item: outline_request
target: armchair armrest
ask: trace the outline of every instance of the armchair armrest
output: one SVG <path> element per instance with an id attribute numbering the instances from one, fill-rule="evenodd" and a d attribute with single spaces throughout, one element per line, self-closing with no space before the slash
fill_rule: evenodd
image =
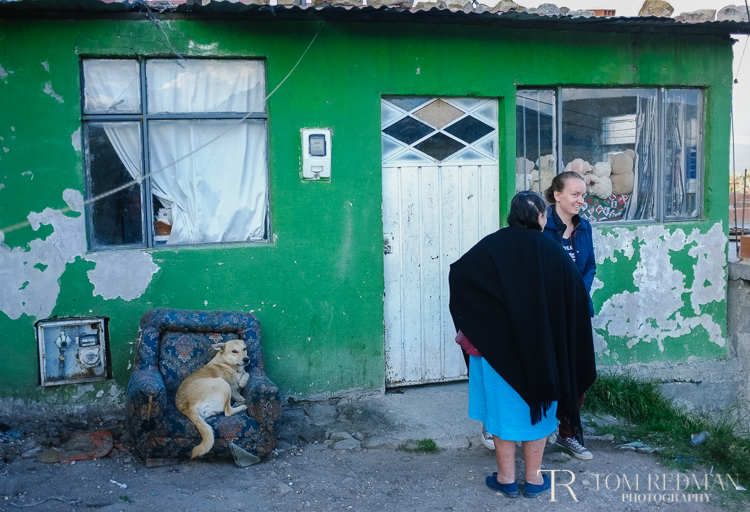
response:
<path id="1" fill-rule="evenodd" d="M 155 369 L 135 370 L 131 375 L 126 392 L 127 421 L 132 423 L 134 427 L 139 428 L 140 424 L 152 420 L 162 420 L 167 404 L 167 392 L 162 375 Z"/>
<path id="2" fill-rule="evenodd" d="M 274 439 L 278 430 L 277 425 L 281 412 L 281 406 L 278 386 L 271 381 L 265 374 L 261 373 L 250 374 L 248 382 L 243 390 L 241 394 L 245 398 L 249 416 L 258 423 L 262 430 L 273 432 Z"/>

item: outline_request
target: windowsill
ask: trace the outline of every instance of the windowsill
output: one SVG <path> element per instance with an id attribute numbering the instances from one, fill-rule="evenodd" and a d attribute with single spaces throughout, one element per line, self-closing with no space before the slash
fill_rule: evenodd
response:
<path id="1" fill-rule="evenodd" d="M 165 243 L 161 243 L 152 247 L 128 246 L 120 246 L 88 248 L 86 254 L 95 254 L 100 252 L 121 251 L 133 251 L 152 252 L 168 250 L 170 251 L 185 250 L 193 250 L 211 248 L 239 248 L 262 247 L 269 247 L 275 245 L 275 241 L 267 240 L 253 242 L 237 242 L 215 243 L 193 244 L 168 245 Z"/>
<path id="2" fill-rule="evenodd" d="M 614 227 L 623 226 L 659 225 L 669 226 L 670 225 L 692 223 L 702 223 L 710 219 L 702 218 L 696 218 L 664 221 L 646 220 L 610 221 L 612 222 L 604 221 L 589 221 L 592 227 L 606 227 L 610 226 Z"/>

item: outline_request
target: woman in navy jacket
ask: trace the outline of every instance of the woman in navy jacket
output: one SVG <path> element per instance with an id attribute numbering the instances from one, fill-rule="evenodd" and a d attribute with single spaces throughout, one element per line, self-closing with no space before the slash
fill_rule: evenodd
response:
<path id="1" fill-rule="evenodd" d="M 560 244 L 573 259 L 583 278 L 589 297 L 590 314 L 593 318 L 594 312 L 590 294 L 596 268 L 591 227 L 589 222 L 578 215 L 583 204 L 586 191 L 585 181 L 580 174 L 573 172 L 564 172 L 554 177 L 551 185 L 545 192 L 545 197 L 551 205 L 547 210 L 547 222 L 544 229 L 544 233 Z M 559 434 L 556 444 L 566 449 L 579 459 L 590 460 L 594 456 L 575 439 L 568 419 L 562 416 L 559 427 Z M 579 408 L 583 405 L 585 394 L 580 397 Z"/>

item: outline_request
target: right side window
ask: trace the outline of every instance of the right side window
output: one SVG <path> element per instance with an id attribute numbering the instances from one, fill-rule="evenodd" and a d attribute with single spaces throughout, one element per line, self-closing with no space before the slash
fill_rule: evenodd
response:
<path id="1" fill-rule="evenodd" d="M 703 95 L 701 89 L 644 89 L 560 88 L 541 90 L 519 90 L 517 94 L 517 134 L 522 133 L 523 137 L 517 137 L 516 191 L 531 189 L 542 192 L 549 186 L 554 175 L 564 171 L 574 171 L 582 175 L 587 184 L 587 195 L 580 216 L 596 222 L 631 221 L 672 221 L 697 218 L 701 215 L 703 124 Z M 543 122 L 528 122 L 535 118 Z"/>

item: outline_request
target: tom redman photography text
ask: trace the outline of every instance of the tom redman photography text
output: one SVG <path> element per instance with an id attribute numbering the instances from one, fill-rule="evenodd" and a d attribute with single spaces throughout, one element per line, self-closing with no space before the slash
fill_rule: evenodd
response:
<path id="1" fill-rule="evenodd" d="M 745 488 L 739 485 L 737 476 L 707 473 L 699 474 L 667 473 L 638 474 L 592 473 L 587 478 L 595 477 L 595 482 L 583 481 L 583 485 L 590 486 L 595 491 L 620 493 L 623 502 L 641 503 L 710 502 L 712 491 L 745 490 Z M 572 487 L 576 479 L 574 472 L 567 470 L 542 470 L 541 473 L 550 473 L 552 482 L 550 501 L 556 501 L 562 488 L 566 489 L 576 502 L 578 499 Z"/>

